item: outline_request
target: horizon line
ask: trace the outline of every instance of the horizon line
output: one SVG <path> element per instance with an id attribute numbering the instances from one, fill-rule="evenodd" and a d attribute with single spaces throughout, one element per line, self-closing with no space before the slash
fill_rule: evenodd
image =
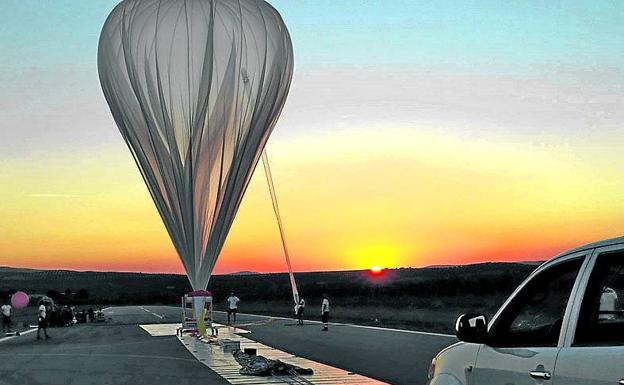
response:
<path id="1" fill-rule="evenodd" d="M 155 275 L 173 275 L 186 276 L 186 273 L 166 272 L 148 272 L 138 271 L 116 270 L 81 270 L 60 268 L 56 269 L 27 267 L 0 265 L 0 269 L 29 270 L 47 272 L 64 272 L 87 273 L 109 273 L 132 274 Z M 458 264 L 437 264 L 418 267 L 384 267 L 383 270 L 421 269 L 450 268 L 464 266 L 471 266 L 496 263 L 501 264 L 542 264 L 545 260 L 502 261 L 499 260 L 486 261 Z M 282 274 L 288 274 L 288 271 L 260 272 L 243 270 L 229 273 L 224 273 L 212 274 L 212 276 L 247 275 L 259 275 Z M 343 272 L 349 272 L 368 271 L 371 269 L 345 269 L 343 270 L 317 270 L 293 271 L 293 273 L 320 273 Z"/>

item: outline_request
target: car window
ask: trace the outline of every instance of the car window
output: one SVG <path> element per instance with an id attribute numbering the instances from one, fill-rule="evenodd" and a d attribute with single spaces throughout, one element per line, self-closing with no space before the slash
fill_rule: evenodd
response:
<path id="1" fill-rule="evenodd" d="M 589 282 L 585 292 L 573 345 L 577 346 L 606 345 L 624 345 L 624 251 L 600 254 L 591 273 Z"/>
<path id="2" fill-rule="evenodd" d="M 502 312 L 491 329 L 488 344 L 494 346 L 523 347 L 556 346 L 557 344 L 567 303 L 573 286 L 584 258 L 576 258 L 551 266 L 537 274 L 527 283 Z"/>

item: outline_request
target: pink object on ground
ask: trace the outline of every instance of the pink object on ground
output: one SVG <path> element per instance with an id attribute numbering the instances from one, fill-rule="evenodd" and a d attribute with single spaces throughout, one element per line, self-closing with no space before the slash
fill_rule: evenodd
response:
<path id="1" fill-rule="evenodd" d="M 27 294 L 21 291 L 17 291 L 19 292 L 14 293 L 11 298 L 11 303 L 12 307 L 16 309 L 20 309 L 24 308 L 28 305 L 29 301 L 29 298 Z"/>

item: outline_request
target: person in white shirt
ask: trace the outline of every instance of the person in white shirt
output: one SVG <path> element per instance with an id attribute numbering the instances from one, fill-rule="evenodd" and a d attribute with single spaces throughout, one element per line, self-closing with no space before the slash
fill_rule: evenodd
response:
<path id="1" fill-rule="evenodd" d="M 40 332 L 43 328 L 45 338 L 47 339 L 51 338 L 47 333 L 47 310 L 42 300 L 39 302 L 38 315 L 38 321 L 37 340 L 41 339 L 40 334 Z"/>
<path id="2" fill-rule="evenodd" d="M 329 300 L 327 294 L 323 295 L 322 307 L 321 311 L 323 327 L 322 331 L 327 331 L 328 329 L 329 317 Z"/>
<path id="3" fill-rule="evenodd" d="M 7 333 L 11 331 L 11 311 L 12 309 L 10 304 L 7 303 L 0 308 L 0 309 L 2 313 L 2 317 L 3 319 L 2 323 L 3 327 L 3 332 Z"/>
<path id="4" fill-rule="evenodd" d="M 297 306 L 296 312 L 298 320 L 297 325 L 303 325 L 303 318 L 305 307 L 305 300 L 302 298 L 301 298 Z"/>
<path id="5" fill-rule="evenodd" d="M 228 324 L 231 325 L 231 316 L 233 313 L 233 322 L 236 323 L 237 307 L 238 302 L 240 302 L 240 299 L 234 295 L 233 291 L 230 295 L 227 300 L 228 304 L 228 313 L 227 311 L 228 319 Z"/>

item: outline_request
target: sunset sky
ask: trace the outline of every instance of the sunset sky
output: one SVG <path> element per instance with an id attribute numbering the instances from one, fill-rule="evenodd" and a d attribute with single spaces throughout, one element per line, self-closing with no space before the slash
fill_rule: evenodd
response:
<path id="1" fill-rule="evenodd" d="M 624 5 L 619 1 L 423 2 L 411 0 L 271 0 L 291 32 L 295 54 L 295 72 L 290 95 L 267 147 L 295 271 L 421 266 L 489 261 L 545 259 L 578 244 L 624 234 Z M 117 129 L 99 87 L 96 64 L 97 41 L 102 24 L 117 1 L 42 1 L 6 0 L 0 3 L 0 265 L 58 269 L 164 272 L 184 272 L 132 158 Z M 262 166 L 257 168 L 218 263 L 216 274 L 247 270 L 266 272 L 286 270 Z"/>

